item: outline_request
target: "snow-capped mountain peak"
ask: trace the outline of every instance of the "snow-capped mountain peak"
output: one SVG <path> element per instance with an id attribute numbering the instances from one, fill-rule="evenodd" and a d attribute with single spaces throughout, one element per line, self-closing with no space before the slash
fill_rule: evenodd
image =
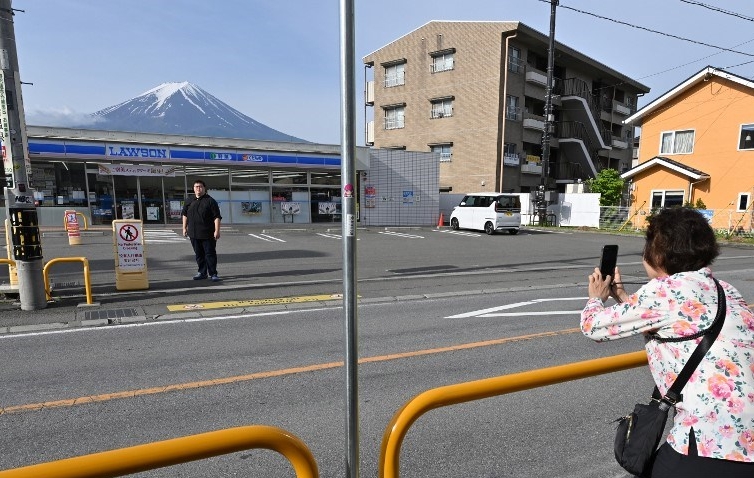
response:
<path id="1" fill-rule="evenodd" d="M 122 103 L 97 111 L 92 115 L 98 120 L 97 125 L 106 129 L 138 132 L 220 137 L 277 141 L 304 141 L 273 129 L 243 114 L 191 82 L 166 82 Z"/>

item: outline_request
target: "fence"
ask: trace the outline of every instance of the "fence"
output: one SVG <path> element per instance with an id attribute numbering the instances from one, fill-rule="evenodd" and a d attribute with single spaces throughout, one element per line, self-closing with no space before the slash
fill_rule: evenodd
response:
<path id="1" fill-rule="evenodd" d="M 711 226 L 718 234 L 729 237 L 754 237 L 754 213 L 751 209 L 744 211 L 740 211 L 733 209 L 696 209 L 706 217 Z M 621 230 L 625 231 L 646 229 L 647 218 L 651 216 L 655 210 L 643 204 L 643 206 L 621 207 L 600 207 L 599 228 L 609 230 Z"/>

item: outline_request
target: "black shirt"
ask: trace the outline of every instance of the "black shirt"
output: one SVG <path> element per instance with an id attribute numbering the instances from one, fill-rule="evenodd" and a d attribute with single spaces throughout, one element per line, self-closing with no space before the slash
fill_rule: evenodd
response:
<path id="1" fill-rule="evenodd" d="M 218 203 L 210 196 L 205 194 L 197 198 L 193 195 L 185 204 L 182 210 L 182 216 L 187 217 L 187 233 L 190 238 L 199 239 L 209 239 L 214 238 L 214 230 L 215 232 L 214 219 L 222 219 Z"/>

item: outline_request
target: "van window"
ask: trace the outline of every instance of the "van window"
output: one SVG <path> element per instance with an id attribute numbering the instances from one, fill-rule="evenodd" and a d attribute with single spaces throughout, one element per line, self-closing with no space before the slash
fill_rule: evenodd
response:
<path id="1" fill-rule="evenodd" d="M 516 212 L 520 212 L 521 205 L 520 202 L 520 198 L 517 196 L 501 196 L 497 198 L 496 211 L 507 210 L 515 210 Z"/>

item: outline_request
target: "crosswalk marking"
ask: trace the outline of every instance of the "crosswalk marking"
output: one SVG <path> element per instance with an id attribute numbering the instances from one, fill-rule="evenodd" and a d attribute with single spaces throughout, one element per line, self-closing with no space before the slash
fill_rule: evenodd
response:
<path id="1" fill-rule="evenodd" d="M 379 234 L 391 235 L 394 236 L 412 239 L 424 239 L 424 237 L 422 236 L 412 234 L 395 232 L 391 231 L 378 231 Z"/>
<path id="2" fill-rule="evenodd" d="M 143 231 L 144 237 L 144 242 L 152 244 L 160 244 L 184 242 L 188 239 L 171 230 L 163 230 L 159 229 L 155 230 L 146 229 Z"/>
<path id="3" fill-rule="evenodd" d="M 248 234 L 248 235 L 261 240 L 269 242 L 275 242 L 273 241 L 281 242 L 285 243 L 286 241 L 282 239 L 272 236 L 265 234 L 258 234 L 260 235 L 252 234 Z"/>

